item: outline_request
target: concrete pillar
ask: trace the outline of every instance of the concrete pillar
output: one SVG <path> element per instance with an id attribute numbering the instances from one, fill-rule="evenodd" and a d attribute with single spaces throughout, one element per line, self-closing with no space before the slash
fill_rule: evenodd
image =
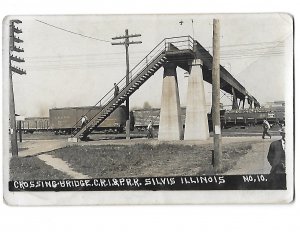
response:
<path id="1" fill-rule="evenodd" d="M 237 98 L 235 92 L 235 90 L 232 86 L 232 97 L 233 95 L 232 109 L 235 109 L 233 110 L 238 109 L 239 109 Z"/>
<path id="2" fill-rule="evenodd" d="M 176 70 L 176 65 L 172 63 L 168 63 L 164 65 L 164 71 L 161 102 L 160 120 L 159 127 L 158 140 L 163 140 L 167 141 L 176 140 L 181 140 L 183 137 L 183 130 L 181 118 L 181 113 L 179 93 L 178 86 Z"/>
<path id="3" fill-rule="evenodd" d="M 202 61 L 198 59 L 192 62 L 190 68 L 190 75 L 188 81 L 188 87 L 186 109 L 186 116 L 184 138 L 186 140 L 205 140 L 209 138 L 209 132 L 207 114 L 206 103 L 205 98 L 203 78 L 202 69 Z"/>

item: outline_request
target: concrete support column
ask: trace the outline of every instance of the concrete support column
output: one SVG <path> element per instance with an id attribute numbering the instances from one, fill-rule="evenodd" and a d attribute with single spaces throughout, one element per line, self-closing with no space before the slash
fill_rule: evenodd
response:
<path id="1" fill-rule="evenodd" d="M 238 102 L 238 100 L 235 93 L 235 90 L 232 86 L 232 97 L 233 95 L 232 109 L 239 109 Z"/>
<path id="2" fill-rule="evenodd" d="M 176 140 L 181 140 L 183 137 L 183 130 L 181 118 L 181 113 L 179 93 L 178 86 L 176 69 L 176 65 L 172 63 L 168 63 L 164 65 L 164 71 L 161 102 L 160 120 L 159 127 L 158 140 L 163 140 L 167 141 Z"/>
<path id="3" fill-rule="evenodd" d="M 248 98 L 248 100 L 249 108 L 252 109 L 252 103 L 253 103 L 252 99 Z"/>
<path id="4" fill-rule="evenodd" d="M 245 98 L 243 98 L 243 103 L 242 107 L 244 110 L 245 102 Z"/>
<path id="5" fill-rule="evenodd" d="M 184 140 L 205 140 L 209 138 L 209 132 L 207 114 L 206 103 L 205 98 L 203 78 L 202 69 L 202 65 L 203 65 L 201 60 L 198 59 L 193 61 L 190 65 L 190 75 L 188 81 L 188 87 L 186 109 L 186 116 L 185 127 Z"/>

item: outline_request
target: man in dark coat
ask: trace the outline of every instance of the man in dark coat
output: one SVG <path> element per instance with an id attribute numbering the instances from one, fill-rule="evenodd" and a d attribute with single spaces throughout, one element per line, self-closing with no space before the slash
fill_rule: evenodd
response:
<path id="1" fill-rule="evenodd" d="M 281 127 L 283 128 L 279 131 L 282 138 L 279 140 L 275 141 L 270 144 L 269 150 L 267 158 L 269 162 L 272 167 L 270 173 L 271 174 L 276 174 L 285 173 L 285 127 Z"/>
<path id="2" fill-rule="evenodd" d="M 119 88 L 117 84 L 115 82 L 114 84 L 114 97 L 118 97 L 117 96 L 119 93 Z"/>

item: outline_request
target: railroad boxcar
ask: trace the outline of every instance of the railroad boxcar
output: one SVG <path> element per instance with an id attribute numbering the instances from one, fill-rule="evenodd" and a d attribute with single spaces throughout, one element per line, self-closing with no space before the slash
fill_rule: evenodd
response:
<path id="1" fill-rule="evenodd" d="M 160 117 L 160 108 L 152 108 L 150 109 L 143 109 L 133 110 L 133 114 L 135 121 L 134 127 L 138 130 L 145 130 L 151 120 L 153 124 L 154 129 L 159 127 Z M 181 119 L 184 126 L 185 119 L 185 115 L 186 111 L 185 108 L 181 108 Z"/>
<path id="2" fill-rule="evenodd" d="M 133 110 L 132 113 L 133 116 L 135 121 L 134 126 L 137 130 L 144 130 L 148 125 L 150 121 L 151 120 L 153 124 L 153 127 L 156 128 L 158 127 L 160 119 L 160 109 L 158 108 L 152 108 L 150 109 L 143 109 Z"/>
<path id="3" fill-rule="evenodd" d="M 81 123 L 80 120 L 83 115 L 87 116 L 88 120 L 92 119 L 94 116 L 102 110 L 102 106 L 87 106 L 85 107 L 74 107 L 54 108 L 49 110 L 50 128 L 57 134 L 67 134 L 71 133 L 72 129 L 81 127 Z M 96 128 L 97 131 L 114 132 L 122 132 L 126 124 L 126 107 L 122 105 L 117 109 Z"/>
<path id="4" fill-rule="evenodd" d="M 21 121 L 21 128 L 24 133 L 32 133 L 38 131 L 46 131 L 50 129 L 49 126 L 49 118 L 47 117 L 28 117 L 23 121 Z"/>

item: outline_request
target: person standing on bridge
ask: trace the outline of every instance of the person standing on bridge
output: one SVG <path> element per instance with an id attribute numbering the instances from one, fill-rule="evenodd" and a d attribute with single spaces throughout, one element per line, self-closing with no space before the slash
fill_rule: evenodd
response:
<path id="1" fill-rule="evenodd" d="M 118 97 L 117 96 L 119 93 L 119 88 L 117 84 L 115 82 L 114 84 L 114 97 Z"/>
<path id="2" fill-rule="evenodd" d="M 263 131 L 262 138 L 265 139 L 265 135 L 268 135 L 270 138 L 271 140 L 271 136 L 268 131 L 270 129 L 270 125 L 268 121 L 265 119 L 264 118 L 263 125 Z"/>
<path id="3" fill-rule="evenodd" d="M 273 142 L 270 145 L 267 157 L 268 161 L 270 164 L 272 168 L 271 169 L 270 174 L 276 174 L 285 173 L 285 127 L 281 127 L 283 128 L 280 131 L 279 129 L 280 134 L 282 137 L 281 139 Z"/>

